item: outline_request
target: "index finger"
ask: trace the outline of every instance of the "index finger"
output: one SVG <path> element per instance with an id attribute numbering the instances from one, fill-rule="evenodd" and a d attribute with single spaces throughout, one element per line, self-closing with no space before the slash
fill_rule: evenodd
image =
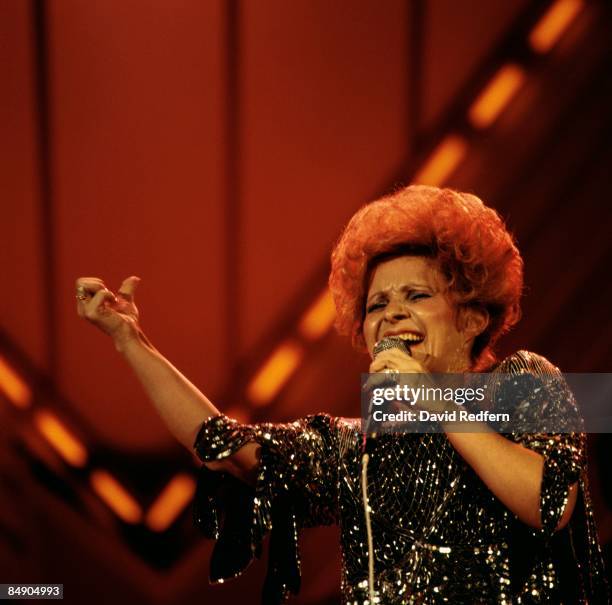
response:
<path id="1" fill-rule="evenodd" d="M 79 277 L 75 282 L 76 289 L 83 288 L 89 292 L 94 293 L 103 288 L 105 288 L 105 284 L 100 278 L 92 277 Z"/>
<path id="2" fill-rule="evenodd" d="M 95 295 L 99 291 L 106 288 L 102 280 L 94 277 L 82 277 L 77 279 L 75 283 L 77 303 L 77 309 L 80 315 L 82 315 L 84 304 L 90 301 Z"/>

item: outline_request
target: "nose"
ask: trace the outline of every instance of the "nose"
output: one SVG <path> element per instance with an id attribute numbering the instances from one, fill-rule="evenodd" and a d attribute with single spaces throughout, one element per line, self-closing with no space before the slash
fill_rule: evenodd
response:
<path id="1" fill-rule="evenodd" d="M 385 311 L 385 319 L 389 322 L 393 323 L 407 318 L 409 316 L 409 312 L 407 306 L 401 301 L 390 301 L 387 305 Z"/>

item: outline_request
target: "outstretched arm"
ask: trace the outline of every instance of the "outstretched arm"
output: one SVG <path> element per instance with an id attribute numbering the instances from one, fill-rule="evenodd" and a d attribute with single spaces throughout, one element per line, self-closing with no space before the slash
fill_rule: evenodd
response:
<path id="1" fill-rule="evenodd" d="M 160 416 L 176 439 L 192 452 L 198 429 L 206 419 L 220 413 L 213 403 L 157 350 L 146 337 L 139 324 L 139 314 L 134 301 L 134 292 L 140 280 L 133 276 L 124 280 L 116 295 L 106 288 L 102 280 L 95 278 L 79 278 L 76 283 L 80 298 L 78 302 L 78 314 L 112 337 L 114 345 L 131 367 Z M 212 470 L 224 470 L 245 481 L 250 481 L 258 465 L 257 452 L 258 446 L 250 442 L 225 461 L 206 463 Z"/>

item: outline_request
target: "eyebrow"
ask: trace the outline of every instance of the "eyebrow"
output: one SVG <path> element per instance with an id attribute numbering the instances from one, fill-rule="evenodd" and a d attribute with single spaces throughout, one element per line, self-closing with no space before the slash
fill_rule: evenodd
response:
<path id="1" fill-rule="evenodd" d="M 417 288 L 423 288 L 432 290 L 431 286 L 427 284 L 410 283 L 405 285 L 399 289 L 404 292 L 407 290 L 411 290 Z M 387 294 L 384 290 L 380 290 L 370 295 L 366 300 L 366 305 L 370 301 L 378 296 Z"/>

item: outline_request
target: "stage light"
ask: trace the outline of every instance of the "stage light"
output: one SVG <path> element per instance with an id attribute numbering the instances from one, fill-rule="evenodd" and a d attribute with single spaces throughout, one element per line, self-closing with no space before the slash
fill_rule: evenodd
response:
<path id="1" fill-rule="evenodd" d="M 31 390 L 4 358 L 0 356 L 0 389 L 14 406 L 23 409 L 27 408 L 31 405 L 32 395 Z"/>
<path id="2" fill-rule="evenodd" d="M 131 495 L 127 491 L 111 474 L 103 470 L 96 470 L 91 473 L 90 480 L 92 488 L 117 516 L 127 523 L 134 524 L 139 523 L 142 518 L 142 512 L 141 508 Z"/>
<path id="3" fill-rule="evenodd" d="M 152 530 L 160 532 L 166 530 L 190 502 L 194 496 L 195 490 L 195 482 L 193 478 L 186 474 L 178 474 L 166 485 L 154 503 L 146 514 L 146 523 Z"/>
<path id="4" fill-rule="evenodd" d="M 525 78 L 525 72 L 520 66 L 513 64 L 508 64 L 500 68 L 469 109 L 469 118 L 473 126 L 477 128 L 485 128 L 491 125 L 501 113 L 517 92 L 523 83 Z"/>
<path id="5" fill-rule="evenodd" d="M 86 448 L 81 443 L 54 414 L 46 410 L 38 410 L 33 417 L 34 425 L 51 446 L 55 449 L 66 462 L 71 465 L 77 467 L 81 467 L 85 466 L 88 456 Z"/>
<path id="6" fill-rule="evenodd" d="M 247 395 L 251 401 L 256 406 L 263 406 L 270 402 L 277 394 L 298 366 L 303 356 L 303 350 L 298 344 L 290 341 L 286 341 L 275 350 L 252 380 L 247 389 Z"/>
<path id="7" fill-rule="evenodd" d="M 325 334 L 331 327 L 335 318 L 335 308 L 331 294 L 326 287 L 307 310 L 300 321 L 298 328 L 301 335 L 308 340 L 316 340 Z"/>
<path id="8" fill-rule="evenodd" d="M 557 42 L 583 8 L 584 4 L 583 0 L 557 0 L 543 16 L 533 29 L 529 35 L 529 42 L 532 48 L 535 52 L 542 53 L 548 52 Z"/>
<path id="9" fill-rule="evenodd" d="M 414 183 L 437 186 L 442 186 L 444 183 L 457 167 L 467 152 L 467 143 L 462 137 L 452 134 L 444 138 L 434 150 L 428 159 L 413 178 Z"/>

